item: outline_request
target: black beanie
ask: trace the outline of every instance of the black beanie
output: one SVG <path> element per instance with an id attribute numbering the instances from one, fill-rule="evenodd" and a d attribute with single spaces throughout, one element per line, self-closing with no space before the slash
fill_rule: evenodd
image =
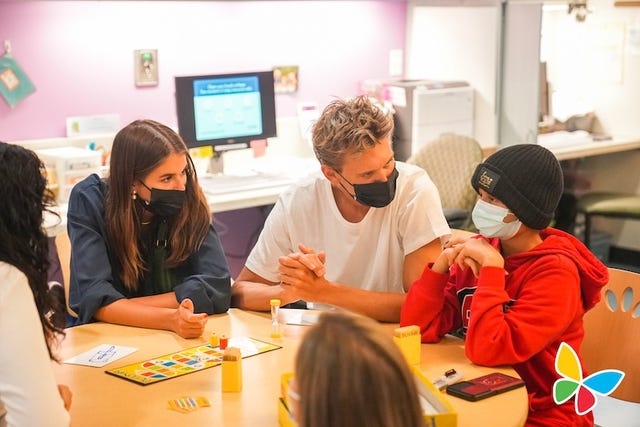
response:
<path id="1" fill-rule="evenodd" d="M 481 188 L 502 202 L 528 227 L 539 230 L 545 228 L 551 222 L 563 191 L 563 176 L 561 167 L 557 159 L 548 149 L 536 144 L 519 144 L 502 148 L 491 155 L 482 163 L 477 166 L 471 180 L 471 184 L 478 194 Z"/>

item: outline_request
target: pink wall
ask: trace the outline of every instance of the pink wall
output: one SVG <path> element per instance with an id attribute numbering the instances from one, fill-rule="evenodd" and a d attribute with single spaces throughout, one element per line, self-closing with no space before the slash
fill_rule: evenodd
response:
<path id="1" fill-rule="evenodd" d="M 390 49 L 405 49 L 406 1 L 56 1 L 0 1 L 0 54 L 3 40 L 11 40 L 14 57 L 36 85 L 36 92 L 12 109 L 0 99 L 0 141 L 66 136 L 65 118 L 69 116 L 120 113 L 122 126 L 137 118 L 151 118 L 176 127 L 173 76 L 182 75 L 269 69 L 276 65 L 300 65 L 299 93 L 277 95 L 277 113 L 279 117 L 294 116 L 298 102 L 315 101 L 322 106 L 335 96 L 346 97 L 356 94 L 360 80 L 371 78 L 388 78 L 388 59 Z M 134 49 L 158 49 L 159 86 L 139 88 L 134 85 L 133 54 Z"/>

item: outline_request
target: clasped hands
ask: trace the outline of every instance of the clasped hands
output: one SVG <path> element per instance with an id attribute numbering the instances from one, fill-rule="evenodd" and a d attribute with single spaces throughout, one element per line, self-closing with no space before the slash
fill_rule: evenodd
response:
<path id="1" fill-rule="evenodd" d="M 456 265 L 463 270 L 470 268 L 477 278 L 481 267 L 490 266 L 504 267 L 504 260 L 499 251 L 483 238 L 473 237 L 470 238 L 453 238 L 445 244 L 441 253 L 432 266 L 432 270 L 442 274 L 447 273 L 452 265 Z"/>
<path id="2" fill-rule="evenodd" d="M 326 270 L 325 266 L 326 254 L 323 252 L 315 252 L 313 249 L 299 243 L 298 247 L 300 251 L 279 257 L 278 277 L 281 283 L 283 291 L 283 303 L 290 303 L 298 300 L 313 301 L 319 302 L 318 297 L 326 287 L 331 285 L 324 277 Z"/>
<path id="3" fill-rule="evenodd" d="M 183 338 L 195 338 L 200 337 L 203 333 L 208 320 L 208 313 L 194 313 L 194 307 L 193 303 L 189 298 L 185 298 L 180 304 L 179 307 L 175 310 L 173 324 L 174 331 Z"/>

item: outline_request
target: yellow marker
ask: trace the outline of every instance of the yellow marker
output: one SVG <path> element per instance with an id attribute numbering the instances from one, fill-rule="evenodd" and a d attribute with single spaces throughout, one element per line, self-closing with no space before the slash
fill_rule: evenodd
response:
<path id="1" fill-rule="evenodd" d="M 212 347 L 218 347 L 220 342 L 219 339 L 218 335 L 214 332 L 212 332 L 209 339 L 209 342 Z"/>
<path id="2" fill-rule="evenodd" d="M 395 329 L 393 339 L 400 349 L 409 365 L 414 365 L 420 364 L 421 354 L 421 339 L 419 326 L 414 325 L 402 327 Z"/>
<path id="3" fill-rule="evenodd" d="M 242 389 L 242 365 L 241 367 L 242 360 L 240 348 L 230 347 L 223 352 L 222 369 L 222 392 L 240 392 Z"/>
<path id="4" fill-rule="evenodd" d="M 271 332 L 270 336 L 273 338 L 281 338 L 281 330 L 279 320 L 278 318 L 281 301 L 278 299 L 270 299 L 271 315 L 272 320 L 271 327 Z"/>

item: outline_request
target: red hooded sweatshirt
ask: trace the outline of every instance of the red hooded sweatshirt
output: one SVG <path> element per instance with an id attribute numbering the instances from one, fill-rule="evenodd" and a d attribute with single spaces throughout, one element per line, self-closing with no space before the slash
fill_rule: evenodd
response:
<path id="1" fill-rule="evenodd" d="M 420 325 L 423 342 L 437 342 L 446 333 L 459 333 L 466 336 L 465 350 L 468 358 L 474 363 L 487 366 L 512 365 L 525 382 L 529 396 L 528 426 L 593 426 L 592 413 L 582 416 L 576 415 L 573 400 L 559 406 L 553 400 L 553 383 L 561 376 L 555 372 L 555 357 L 561 342 L 566 342 L 579 354 L 584 334 L 583 315 L 599 301 L 601 289 L 608 281 L 608 269 L 580 241 L 570 234 L 551 228 L 541 231 L 543 242 L 529 251 L 505 257 L 505 268 L 483 267 L 476 278 L 470 269 L 463 270 L 456 266 L 452 267 L 449 274 L 436 273 L 427 266 L 418 280 L 411 286 L 401 312 L 401 326 Z M 490 239 L 491 244 L 499 249 L 500 239 Z"/>

